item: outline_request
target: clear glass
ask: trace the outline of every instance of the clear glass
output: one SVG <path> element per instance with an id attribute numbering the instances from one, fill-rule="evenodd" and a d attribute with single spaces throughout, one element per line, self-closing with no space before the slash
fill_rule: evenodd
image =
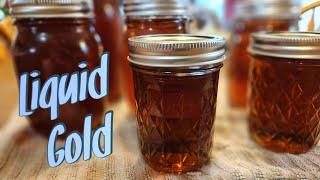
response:
<path id="1" fill-rule="evenodd" d="M 16 68 L 16 72 L 18 77 L 25 72 L 31 72 L 37 69 L 41 74 L 40 78 L 42 83 L 51 76 L 56 74 L 60 75 L 79 71 L 78 64 L 85 60 L 88 62 L 88 67 L 91 70 L 100 65 L 100 45 L 99 41 L 96 37 L 95 31 L 89 19 L 66 19 L 19 19 L 15 22 L 18 28 L 18 35 L 14 45 L 13 54 Z M 89 114 L 93 114 L 93 127 L 97 127 L 100 123 L 102 119 L 104 109 L 102 100 L 95 100 L 90 98 L 84 101 L 74 104 L 68 103 L 60 107 L 58 120 L 50 121 L 50 110 L 46 110 L 38 109 L 29 117 L 32 127 L 38 132 L 48 137 L 55 124 L 62 122 L 66 124 L 69 132 L 76 131 L 83 132 L 83 119 Z M 29 97 L 31 97 L 31 86 L 29 86 Z"/>
<path id="2" fill-rule="evenodd" d="M 250 57 L 247 51 L 249 45 L 250 39 L 250 35 L 255 32 L 266 31 L 286 31 L 290 29 L 294 29 L 297 25 L 296 19 L 280 19 L 282 18 L 274 19 L 266 17 L 264 18 L 242 19 L 241 18 L 236 20 L 233 29 L 232 36 L 230 44 L 230 51 L 229 58 L 230 62 L 229 71 L 229 102 L 232 107 L 237 108 L 244 109 L 247 107 L 248 95 L 248 90 L 247 86 L 248 82 L 249 67 L 249 63 Z"/>
<path id="3" fill-rule="evenodd" d="M 133 65 L 133 71 L 135 94 L 137 106 L 138 135 L 142 153 L 146 161 L 153 169 L 164 172 L 175 173 L 182 173 L 198 169 L 209 161 L 213 142 L 213 134 L 216 109 L 217 93 L 220 67 L 208 69 L 194 70 L 187 70 L 156 68 L 147 68 Z"/>
<path id="4" fill-rule="evenodd" d="M 263 146 L 271 150 L 279 152 L 284 152 L 297 154 L 306 152 L 319 143 L 320 135 L 320 60 L 307 60 L 272 58 L 260 56 L 254 56 L 251 61 L 250 76 L 250 82 L 251 90 L 249 122 L 250 126 L 250 131 L 253 139 Z"/>

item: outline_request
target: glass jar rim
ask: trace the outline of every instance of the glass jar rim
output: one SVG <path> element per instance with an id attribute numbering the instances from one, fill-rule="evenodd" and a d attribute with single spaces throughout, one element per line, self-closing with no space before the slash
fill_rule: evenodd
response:
<path id="1" fill-rule="evenodd" d="M 248 50 L 252 55 L 260 55 L 272 57 L 286 58 L 301 59 L 320 59 L 320 33 L 314 32 L 264 32 L 262 33 L 254 33 L 251 37 L 251 41 Z"/>
<path id="2" fill-rule="evenodd" d="M 135 64 L 131 63 L 131 66 L 134 71 L 137 71 L 142 72 L 145 74 L 153 75 L 168 76 L 176 76 L 180 77 L 193 76 L 191 77 L 198 76 L 202 76 L 210 74 L 218 71 L 222 68 L 223 64 L 221 64 L 218 66 L 214 65 L 216 66 L 211 65 L 199 67 L 200 66 L 195 66 L 186 68 L 182 67 L 180 68 L 176 68 L 158 67 L 150 67 L 142 66 Z"/>

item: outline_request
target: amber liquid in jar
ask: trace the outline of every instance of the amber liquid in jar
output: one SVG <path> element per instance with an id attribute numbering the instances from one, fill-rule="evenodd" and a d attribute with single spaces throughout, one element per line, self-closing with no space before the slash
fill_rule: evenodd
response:
<path id="1" fill-rule="evenodd" d="M 13 52 L 15 63 L 17 76 L 20 77 L 20 75 L 26 72 L 31 72 L 37 70 L 41 73 L 40 77 L 42 84 L 51 76 L 56 74 L 61 75 L 67 73 L 72 73 L 79 70 L 78 65 L 80 62 L 87 61 L 89 71 L 100 65 L 100 58 L 99 43 L 95 36 L 95 32 L 91 22 L 87 19 L 75 18 L 37 18 L 35 19 L 17 19 L 16 24 L 18 28 L 18 35 L 15 43 Z M 93 128 L 97 127 L 100 123 L 102 119 L 104 110 L 102 100 L 89 99 L 75 104 L 68 103 L 59 107 L 59 116 L 57 120 L 53 121 L 50 120 L 50 110 L 46 110 L 38 109 L 29 117 L 32 127 L 38 132 L 48 137 L 54 125 L 60 122 L 65 123 L 67 127 L 67 132 L 76 131 L 83 132 L 83 124 L 85 117 L 89 114 L 93 114 Z M 29 95 L 28 99 L 30 102 L 31 94 L 31 86 L 29 86 Z"/>
<path id="2" fill-rule="evenodd" d="M 306 152 L 318 144 L 320 137 L 320 64 L 319 60 L 307 60 L 289 59 L 273 58 L 262 56 L 253 56 L 251 63 L 250 78 L 251 91 L 250 110 L 249 122 L 251 135 L 258 143 L 267 148 L 277 152 L 300 153 Z"/>
<path id="3" fill-rule="evenodd" d="M 154 34 L 183 34 L 187 33 L 187 32 L 189 21 L 186 17 L 179 17 L 167 18 L 154 18 L 156 19 L 150 18 L 137 18 L 130 19 L 129 17 L 126 21 L 127 27 L 127 37 L 129 38 L 135 36 L 147 35 Z M 126 59 L 125 67 L 124 65 L 125 70 L 124 72 L 126 81 L 127 91 L 126 89 L 127 97 L 127 98 L 132 109 L 134 112 L 136 109 L 136 103 L 134 95 L 134 89 L 132 73 L 130 66 L 127 60 Z"/>
<path id="4" fill-rule="evenodd" d="M 120 13 L 118 1 L 110 0 L 94 0 L 94 6 L 96 18 L 96 23 L 95 27 L 100 36 L 105 52 L 110 52 L 110 59 L 109 57 L 110 64 L 110 68 L 111 70 L 109 74 L 109 92 L 108 99 L 110 103 L 115 102 L 121 98 L 121 88 L 125 88 L 121 86 L 121 75 L 123 64 L 122 59 L 126 59 L 128 53 L 127 46 L 127 41 L 124 29 L 124 23 Z"/>
<path id="5" fill-rule="evenodd" d="M 148 69 L 133 65 L 133 74 L 135 85 L 135 94 L 138 106 L 137 110 L 138 130 L 138 134 L 142 153 L 148 164 L 156 170 L 165 172 L 176 173 L 181 173 L 195 170 L 199 168 L 210 160 L 210 154 L 212 146 L 216 104 L 219 73 L 220 67 L 204 70 L 173 70 L 163 68 L 157 69 Z"/>
<path id="6" fill-rule="evenodd" d="M 284 31 L 288 30 L 292 27 L 294 27 L 296 23 L 296 19 L 272 19 L 261 18 L 257 19 L 238 19 L 235 24 L 233 28 L 233 36 L 230 45 L 230 53 L 229 57 L 230 61 L 229 74 L 229 102 L 232 107 L 243 109 L 247 107 L 248 97 L 248 86 L 249 64 L 250 57 L 247 51 L 250 40 L 250 35 L 255 32 L 266 31 Z"/>

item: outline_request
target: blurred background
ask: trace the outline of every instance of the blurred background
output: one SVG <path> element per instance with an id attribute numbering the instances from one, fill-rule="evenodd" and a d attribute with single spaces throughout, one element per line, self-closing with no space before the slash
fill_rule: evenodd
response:
<path id="1" fill-rule="evenodd" d="M 238 63 L 241 62 L 241 56 L 236 48 L 239 44 L 238 43 L 244 42 L 244 33 L 251 33 L 250 27 L 259 27 L 252 31 L 271 30 L 299 30 L 303 31 L 310 30 L 310 21 L 315 20 L 312 24 L 313 30 L 317 31 L 320 24 L 319 18 L 312 19 L 312 16 L 319 17 L 319 11 L 309 11 L 302 15 L 288 18 L 289 24 L 280 28 L 276 27 L 278 22 L 274 23 L 277 19 L 273 17 L 259 17 L 265 19 L 267 23 L 261 23 L 263 20 L 254 21 L 255 17 L 250 15 L 251 13 L 245 10 L 247 3 L 254 4 L 257 11 L 265 8 L 261 0 L 254 1 L 236 0 L 190 0 L 190 11 L 192 20 L 188 29 L 189 33 L 200 34 L 215 34 L 224 36 L 229 42 L 228 49 L 229 47 L 228 59 L 229 61 L 224 69 L 222 80 L 228 82 L 226 87 L 229 88 L 226 101 L 228 105 L 242 109 L 246 109 L 246 88 L 241 86 L 246 86 L 247 74 L 247 62 Z M 18 100 L 18 95 L 17 84 L 11 51 L 17 31 L 13 19 L 9 13 L 8 2 L 5 0 L 0 0 L 0 127 L 16 108 Z M 102 39 L 112 43 L 103 43 L 105 50 L 111 51 L 111 54 L 118 54 L 111 58 L 126 57 L 127 50 L 119 51 L 119 46 L 114 46 L 114 43 L 123 43 L 119 45 L 126 47 L 126 26 L 124 9 L 121 1 L 111 0 L 96 0 L 95 4 L 96 12 L 96 20 L 104 25 L 97 24 L 97 30 Z M 118 101 L 125 98 L 123 86 L 119 85 L 112 85 L 114 97 L 110 101 Z M 298 14 L 300 8 L 316 1 L 314 0 L 297 0 L 294 4 Z M 235 73 L 227 73 L 232 70 L 232 66 L 240 67 L 244 66 L 239 74 Z M 117 71 L 121 74 L 123 62 L 114 65 L 113 71 Z M 108 35 L 103 34 L 103 30 L 99 30 L 99 28 L 108 28 L 112 28 Z M 238 94 L 234 97 L 232 90 L 233 88 Z M 237 97 L 243 95 L 242 99 L 232 99 Z M 236 60 L 232 60 L 232 56 L 236 56 Z M 285 8 L 292 8 L 287 4 Z M 124 40 L 115 39 L 111 39 L 117 37 Z M 285 9 L 281 14 L 286 14 Z M 244 5 L 238 7 L 237 4 Z M 239 86 L 239 82 L 244 83 Z M 275 8 L 279 6 L 276 3 Z M 114 79 L 115 82 L 120 80 Z M 242 49 L 246 49 L 242 45 Z M 247 21 L 254 20 L 251 22 Z"/>

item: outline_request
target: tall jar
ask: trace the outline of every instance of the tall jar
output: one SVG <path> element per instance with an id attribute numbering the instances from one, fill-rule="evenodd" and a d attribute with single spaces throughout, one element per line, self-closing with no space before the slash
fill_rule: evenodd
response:
<path id="1" fill-rule="evenodd" d="M 87 0 L 76 0 L 69 4 L 69 1 L 59 0 L 34 1 L 26 0 L 12 0 L 11 7 L 13 16 L 18 29 L 18 34 L 14 46 L 13 53 L 17 76 L 27 72 L 39 71 L 41 83 L 44 83 L 47 79 L 53 75 L 59 75 L 76 72 L 81 70 L 78 66 L 80 62 L 87 61 L 87 70 L 92 70 L 100 65 L 101 46 L 92 21 L 92 12 L 88 4 Z M 68 103 L 59 107 L 59 117 L 55 121 L 50 120 L 50 110 L 46 109 L 38 109 L 29 117 L 32 127 L 38 132 L 48 137 L 53 126 L 59 122 L 65 123 L 68 132 L 75 131 L 83 132 L 83 121 L 87 115 L 93 114 L 93 127 L 97 127 L 101 122 L 104 110 L 102 101 L 89 98 L 81 102 L 74 104 Z M 28 87 L 29 96 L 27 104 L 30 104 L 31 90 L 31 86 Z M 29 84 L 31 84 L 31 78 L 29 78 Z"/>
<path id="2" fill-rule="evenodd" d="M 266 31 L 284 31 L 296 29 L 298 27 L 299 13 L 299 1 L 285 0 L 264 0 L 260 1 L 254 1 L 240 2 L 236 7 L 236 12 L 234 20 L 231 40 L 230 45 L 230 52 L 229 57 L 230 61 L 229 72 L 229 104 L 235 108 L 245 109 L 247 107 L 248 95 L 247 90 L 249 66 L 249 55 L 247 51 L 251 34 L 255 32 Z"/>
<path id="3" fill-rule="evenodd" d="M 95 25 L 96 29 L 99 34 L 105 51 L 110 53 L 110 59 L 109 88 L 108 103 L 113 103 L 118 101 L 122 97 L 121 88 L 121 70 L 123 66 L 122 59 L 126 59 L 128 50 L 127 47 L 127 40 L 124 29 L 124 20 L 121 15 L 118 1 L 112 0 L 93 0 L 94 7 L 95 11 L 95 19 L 96 21 Z"/>
<path id="4" fill-rule="evenodd" d="M 298 154 L 307 152 L 318 144 L 320 139 L 320 46 L 320 33 L 276 32 L 273 33 L 264 33 L 254 34 L 250 50 L 252 57 L 250 68 L 250 81 L 251 92 L 249 104 L 250 108 L 249 121 L 250 132 L 254 140 L 261 145 L 273 151 Z"/>
<path id="5" fill-rule="evenodd" d="M 188 32 L 188 27 L 190 19 L 188 15 L 186 1 L 182 0 L 126 0 L 124 3 L 124 7 L 126 15 L 127 35 L 128 38 L 135 36 L 155 34 L 184 34 Z M 126 60 L 124 75 L 125 73 L 126 86 L 128 87 L 126 91 L 128 101 L 133 111 L 135 111 L 136 107 L 134 93 L 132 73 L 128 62 Z"/>

